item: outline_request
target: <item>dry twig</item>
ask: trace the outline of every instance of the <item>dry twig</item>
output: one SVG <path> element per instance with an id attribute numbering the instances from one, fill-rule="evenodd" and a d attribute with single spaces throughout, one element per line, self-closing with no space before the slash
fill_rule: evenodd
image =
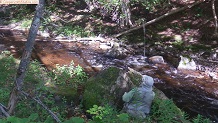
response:
<path id="1" fill-rule="evenodd" d="M 55 114 L 42 102 L 39 98 L 35 98 L 31 96 L 27 93 L 23 91 L 19 91 L 22 92 L 20 93 L 27 97 L 35 101 L 45 109 L 53 118 L 56 122 L 61 123 L 60 119 L 58 118 L 56 114 Z"/>
<path id="2" fill-rule="evenodd" d="M 0 110 L 3 115 L 7 117 L 9 117 L 10 116 L 8 112 L 6 111 L 6 107 L 2 104 L 0 102 Z"/>

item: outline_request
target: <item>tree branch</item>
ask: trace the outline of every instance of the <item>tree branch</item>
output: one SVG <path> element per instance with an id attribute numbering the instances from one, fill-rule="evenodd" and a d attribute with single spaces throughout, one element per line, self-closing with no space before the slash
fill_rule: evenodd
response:
<path id="1" fill-rule="evenodd" d="M 0 110 L 4 116 L 9 117 L 10 116 L 6 110 L 7 109 L 4 105 L 0 103 Z"/>
<path id="2" fill-rule="evenodd" d="M 218 29 L 218 25 L 216 12 L 215 5 L 215 0 L 210 1 L 212 2 L 212 9 L 214 18 L 215 26 L 214 34 L 215 36 L 218 35 L 218 31 L 217 33 Z"/>
<path id="3" fill-rule="evenodd" d="M 60 119 L 57 117 L 57 115 L 52 112 L 42 101 L 38 98 L 31 97 L 29 94 L 23 91 L 20 91 L 20 93 L 29 98 L 35 101 L 45 109 L 53 118 L 56 122 L 61 123 Z"/>
<path id="4" fill-rule="evenodd" d="M 205 0 L 201 0 L 203 1 L 196 2 L 190 5 L 180 8 L 176 9 L 177 10 L 172 10 L 172 11 L 165 14 L 150 21 L 149 21 L 146 23 L 142 25 L 135 27 L 132 28 L 126 31 L 122 32 L 118 34 L 113 35 L 112 37 L 116 38 L 119 37 L 124 34 L 131 32 L 135 30 L 137 30 L 143 27 L 143 26 L 147 26 L 160 20 L 164 18 L 174 14 L 182 11 L 186 9 L 189 9 L 201 3 L 205 2 Z"/>

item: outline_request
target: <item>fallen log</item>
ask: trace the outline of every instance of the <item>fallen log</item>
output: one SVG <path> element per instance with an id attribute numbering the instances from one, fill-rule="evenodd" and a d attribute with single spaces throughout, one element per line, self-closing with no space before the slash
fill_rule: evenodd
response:
<path id="1" fill-rule="evenodd" d="M 201 3 L 205 2 L 205 0 L 201 0 L 203 1 L 199 1 L 187 6 L 181 8 L 175 9 L 177 10 L 172 10 L 172 11 L 165 14 L 152 20 L 148 21 L 148 22 L 143 24 L 139 26 L 137 26 L 123 32 L 113 35 L 112 37 L 116 38 L 121 36 L 122 35 L 126 34 L 135 30 L 137 30 L 143 27 L 147 26 L 160 20 L 164 18 L 174 14 L 182 11 L 186 9 L 189 9 Z"/>

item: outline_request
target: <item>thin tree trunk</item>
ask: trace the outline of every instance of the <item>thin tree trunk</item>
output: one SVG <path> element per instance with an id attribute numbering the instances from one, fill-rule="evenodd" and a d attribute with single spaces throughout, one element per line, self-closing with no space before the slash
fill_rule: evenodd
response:
<path id="1" fill-rule="evenodd" d="M 147 26 L 160 20 L 164 18 L 174 14 L 182 11 L 189 8 L 193 8 L 192 7 L 197 5 L 205 1 L 206 0 L 201 0 L 203 1 L 196 2 L 191 5 L 186 6 L 172 11 L 165 14 L 150 21 L 149 21 L 146 23 L 136 27 L 134 27 L 126 31 L 122 32 L 118 34 L 113 35 L 112 37 L 116 37 L 115 38 L 119 37 L 124 34 L 126 34 L 135 30 L 137 30 L 143 27 L 143 26 Z"/>
<path id="2" fill-rule="evenodd" d="M 17 73 L 14 84 L 15 84 L 15 86 L 12 91 L 10 97 L 8 105 L 8 112 L 9 114 L 13 114 L 18 99 L 19 91 L 22 89 L 24 77 L 29 64 L 32 52 L 33 47 L 35 42 L 35 40 L 39 26 L 40 26 L 40 20 L 42 16 L 44 8 L 44 0 L 39 0 L 39 4 L 36 7 L 36 12 L 31 25 L 28 36 L 27 41 L 25 45 L 25 48 L 22 55 L 21 61 L 19 65 L 19 68 L 17 69 Z"/>
<path id="3" fill-rule="evenodd" d="M 218 36 L 218 31 L 217 33 L 218 29 L 218 25 L 216 12 L 215 5 L 215 0 L 212 0 L 212 9 L 214 18 L 215 26 L 214 35 L 217 36 Z"/>
<path id="4" fill-rule="evenodd" d="M 131 14 L 129 6 L 130 1 L 128 0 L 122 0 L 121 3 L 121 8 L 122 12 L 121 17 L 122 15 L 121 19 L 122 19 L 121 25 L 124 26 L 129 26 L 127 25 L 133 26 L 131 19 Z"/>

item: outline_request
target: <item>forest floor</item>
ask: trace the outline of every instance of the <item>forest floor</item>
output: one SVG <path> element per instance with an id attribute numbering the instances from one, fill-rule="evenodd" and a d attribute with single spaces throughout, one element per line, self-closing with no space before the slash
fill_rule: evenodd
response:
<path id="1" fill-rule="evenodd" d="M 217 42 L 217 38 L 213 37 L 215 26 L 214 19 L 212 11 L 211 2 L 204 2 L 191 8 L 174 14 L 165 18 L 161 19 L 161 20 L 146 27 L 146 38 L 152 42 L 162 42 L 168 44 L 175 42 L 175 37 L 181 38 L 182 44 L 185 46 L 196 44 L 201 45 L 205 45 L 209 47 L 217 47 L 218 43 Z M 100 34 L 109 36 L 123 31 L 128 29 L 128 27 L 121 27 L 115 22 L 110 19 L 110 16 L 102 17 L 99 12 L 95 13 L 95 16 L 87 10 L 87 6 L 82 4 L 82 1 L 79 5 L 73 2 L 70 4 L 68 0 L 60 10 L 60 14 L 61 20 L 60 18 L 54 21 L 60 21 L 69 23 L 72 25 L 78 25 L 82 27 L 88 31 L 92 31 L 96 35 Z M 186 6 L 191 5 L 195 1 L 184 1 L 186 0 L 176 1 L 172 0 L 170 5 L 160 6 L 156 8 L 151 12 L 144 10 L 138 6 L 132 7 L 132 19 L 134 26 L 138 26 L 139 24 L 137 19 L 146 19 L 146 23 L 147 22 L 160 16 L 173 10 Z M 144 39 L 142 27 L 141 29 L 135 31 L 128 34 L 126 34 L 135 39 L 131 42 L 137 42 L 137 40 Z M 143 38 L 139 38 L 132 36 L 136 33 Z M 217 3 L 214 4 L 217 5 Z"/>

